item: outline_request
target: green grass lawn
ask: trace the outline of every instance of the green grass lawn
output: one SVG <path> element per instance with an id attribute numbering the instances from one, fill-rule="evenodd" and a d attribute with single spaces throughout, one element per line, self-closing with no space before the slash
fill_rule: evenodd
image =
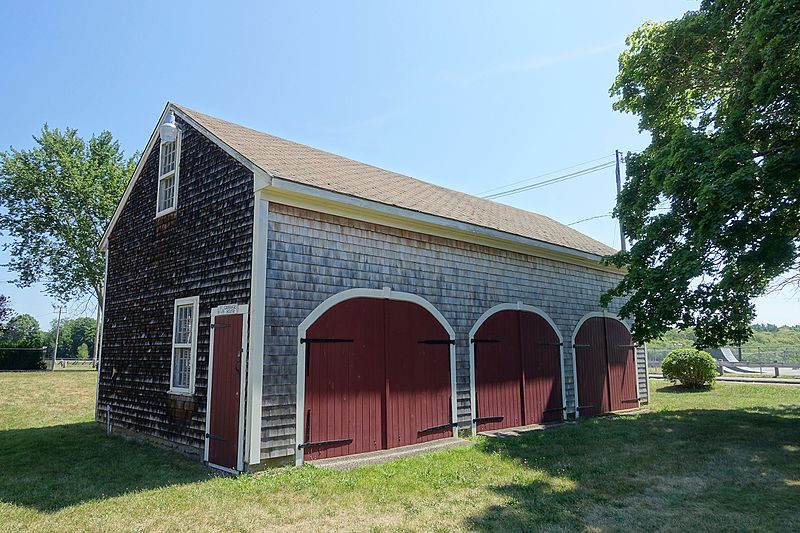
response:
<path id="1" fill-rule="evenodd" d="M 649 412 L 631 416 L 591 419 L 514 439 L 475 439 L 475 445 L 343 472 L 308 467 L 279 469 L 236 478 L 215 476 L 198 464 L 166 451 L 109 436 L 92 422 L 95 372 L 0 373 L 0 531 L 97 531 L 320 530 L 556 530 L 601 531 L 796 530 L 800 521 L 800 387 L 719 383 L 712 391 L 688 392 L 661 382 L 652 382 L 654 399 Z"/>

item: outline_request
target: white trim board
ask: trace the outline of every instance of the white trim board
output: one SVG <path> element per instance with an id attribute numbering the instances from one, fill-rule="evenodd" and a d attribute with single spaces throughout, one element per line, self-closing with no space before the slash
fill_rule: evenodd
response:
<path id="1" fill-rule="evenodd" d="M 99 389 L 102 366 L 102 351 L 104 331 L 105 311 L 105 301 L 107 288 L 109 253 L 107 249 L 104 252 L 104 273 L 100 309 L 101 314 L 100 321 L 98 325 L 99 331 L 98 339 L 95 348 L 97 355 L 97 374 L 96 385 L 95 408 L 95 418 L 97 421 L 99 410 Z"/>
<path id="2" fill-rule="evenodd" d="M 370 298 L 402 301 L 414 303 L 425 309 L 444 327 L 451 341 L 455 341 L 455 331 L 449 323 L 434 305 L 424 298 L 416 294 L 394 291 L 390 288 L 386 287 L 382 289 L 360 288 L 345 290 L 329 297 L 315 308 L 298 326 L 297 349 L 296 425 L 295 444 L 295 463 L 298 467 L 304 463 L 304 451 L 298 447 L 303 441 L 305 418 L 305 345 L 301 343 L 301 339 L 305 337 L 308 330 L 318 318 L 337 304 L 353 298 Z M 455 343 L 450 343 L 451 401 L 451 415 L 453 424 L 457 423 L 456 355 Z M 458 436 L 458 428 L 454 424 L 453 431 L 453 437 Z"/>
<path id="3" fill-rule="evenodd" d="M 493 306 L 482 314 L 474 324 L 469 333 L 469 356 L 470 390 L 470 409 L 471 417 L 470 424 L 472 435 L 478 433 L 475 421 L 477 417 L 476 390 L 475 365 L 475 345 L 472 341 L 483 323 L 496 313 L 507 310 L 524 311 L 539 315 L 553 328 L 559 340 L 559 354 L 561 381 L 562 403 L 562 419 L 566 420 L 566 404 L 563 341 L 563 337 L 558 327 L 546 312 L 537 307 L 519 302 L 515 303 L 504 303 Z"/>
<path id="4" fill-rule="evenodd" d="M 223 305 L 212 308 L 210 318 L 209 360 L 207 374 L 206 409 L 203 460 L 211 467 L 231 473 L 237 473 L 243 471 L 244 424 L 245 420 L 244 415 L 245 399 L 246 374 L 243 363 L 240 373 L 240 383 L 239 416 L 237 448 L 237 467 L 235 471 L 223 466 L 208 463 L 211 403 L 213 380 L 214 342 L 215 328 L 211 327 L 216 316 L 242 314 L 242 339 L 241 344 L 243 352 L 241 359 L 242 363 L 246 360 L 248 333 L 248 305 Z"/>
<path id="5" fill-rule="evenodd" d="M 250 300 L 251 310 L 250 314 L 249 355 L 247 361 L 247 374 L 248 378 L 246 418 L 244 419 L 247 427 L 245 448 L 246 462 L 251 465 L 258 465 L 261 460 L 262 403 L 265 341 L 267 254 L 269 206 L 260 191 L 255 191 L 254 199 L 253 242 L 252 246 Z"/>
<path id="6" fill-rule="evenodd" d="M 591 318 L 608 318 L 613 319 L 623 324 L 630 334 L 630 326 L 616 314 L 605 311 L 591 312 L 584 315 L 579 321 L 575 327 L 572 334 L 571 341 L 573 377 L 574 400 L 575 404 L 574 409 L 575 418 L 578 419 L 580 416 L 579 410 L 578 377 L 576 361 L 576 354 L 575 341 L 577 334 L 584 323 Z M 638 375 L 637 377 L 637 391 L 638 389 Z M 636 357 L 634 352 L 634 362 Z"/>

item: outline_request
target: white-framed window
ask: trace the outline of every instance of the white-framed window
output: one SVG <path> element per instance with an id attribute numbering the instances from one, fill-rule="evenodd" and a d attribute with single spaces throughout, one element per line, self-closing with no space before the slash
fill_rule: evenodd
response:
<path id="1" fill-rule="evenodd" d="M 175 134 L 175 140 L 161 142 L 160 146 L 156 216 L 159 216 L 171 212 L 176 208 L 178 191 L 179 177 L 180 153 L 180 131 Z"/>
<path id="2" fill-rule="evenodd" d="M 196 368 L 197 337 L 198 325 L 199 297 L 175 299 L 174 308 L 172 349 L 170 379 L 170 386 L 169 390 L 171 393 L 190 394 L 194 393 L 194 385 Z"/>

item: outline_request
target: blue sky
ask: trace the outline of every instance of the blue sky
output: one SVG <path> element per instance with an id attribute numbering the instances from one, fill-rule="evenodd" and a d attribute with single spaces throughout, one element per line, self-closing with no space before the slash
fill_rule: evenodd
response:
<path id="1" fill-rule="evenodd" d="M 29 147 L 43 123 L 77 128 L 85 137 L 108 128 L 129 154 L 143 148 L 167 99 L 257 129 L 473 194 L 585 161 L 647 146 L 647 137 L 638 133 L 636 118 L 612 112 L 609 91 L 626 35 L 644 21 L 675 18 L 698 3 L 677 0 L 657 2 L 394 2 L 274 2 L 209 4 L 172 2 L 109 3 L 4 2 L 0 7 L 0 48 L 6 52 L 0 82 L 0 149 Z M 615 196 L 613 168 L 502 200 L 568 223 L 610 213 Z M 44 324 L 53 318 L 50 299 L 35 288 L 21 290 L 6 282 L 15 276 L 0 267 L 0 293 L 9 294 L 17 311 L 33 314 Z M 794 295 L 785 293 L 758 300 L 759 321 L 796 324 L 800 305 Z M 574 226 L 600 241 L 619 247 L 618 229 L 611 217 L 601 217 Z M 82 315 L 85 306 L 77 301 L 67 306 L 69 316 Z"/>

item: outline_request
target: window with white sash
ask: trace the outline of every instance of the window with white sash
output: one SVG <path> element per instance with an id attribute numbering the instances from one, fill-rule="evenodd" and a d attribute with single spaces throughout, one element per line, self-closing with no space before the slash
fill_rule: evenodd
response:
<path id="1" fill-rule="evenodd" d="M 189 297 L 175 300 L 174 310 L 172 351 L 170 381 L 170 392 L 185 394 L 192 394 L 194 389 L 196 357 L 199 301 L 199 297 Z"/>
<path id="2" fill-rule="evenodd" d="M 160 146 L 158 188 L 156 216 L 162 215 L 172 211 L 176 208 L 177 200 L 179 177 L 180 151 L 180 134 L 177 133 L 174 140 L 161 142 Z"/>

